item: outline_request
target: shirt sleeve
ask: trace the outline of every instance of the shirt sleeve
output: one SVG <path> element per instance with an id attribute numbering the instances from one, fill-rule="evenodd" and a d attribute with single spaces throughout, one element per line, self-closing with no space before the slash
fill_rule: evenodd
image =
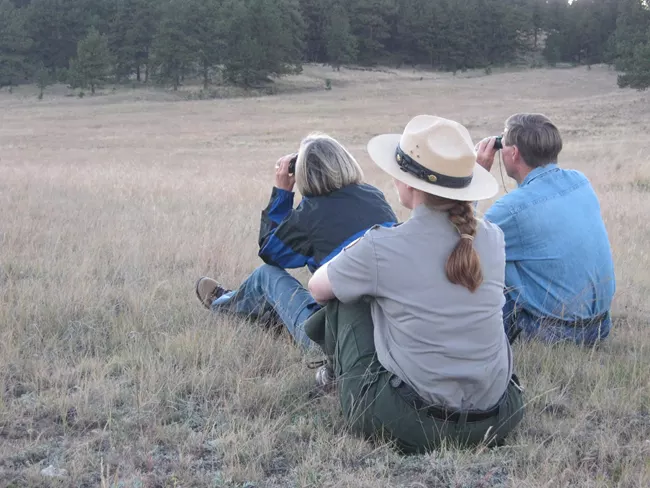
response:
<path id="1" fill-rule="evenodd" d="M 327 272 L 329 280 L 332 286 L 332 290 L 337 299 L 344 303 L 353 302 L 364 296 L 376 296 L 377 290 L 377 262 L 375 248 L 372 237 L 367 234 L 345 248 L 328 264 Z"/>
<path id="2" fill-rule="evenodd" d="M 294 193 L 274 187 L 267 207 L 262 211 L 259 236 L 259 245 L 262 246 L 263 241 L 269 234 L 275 228 L 290 214 L 293 209 Z"/>
<path id="3" fill-rule="evenodd" d="M 303 208 L 299 205 L 297 209 L 292 209 L 293 194 L 282 190 L 274 189 L 273 195 L 277 195 L 276 200 L 272 199 L 268 207 L 263 211 L 260 231 L 258 256 L 266 263 L 286 269 L 304 267 L 313 255 L 313 247 L 303 213 Z M 291 201 L 289 202 L 287 194 L 291 194 Z"/>
<path id="4" fill-rule="evenodd" d="M 491 206 L 485 214 L 485 219 L 490 222 L 497 225 L 502 231 L 504 235 L 505 243 L 506 261 L 516 261 L 524 258 L 523 253 L 522 240 L 517 219 L 517 215 L 510 211 L 510 206 L 507 202 L 501 201 L 497 201 Z"/>

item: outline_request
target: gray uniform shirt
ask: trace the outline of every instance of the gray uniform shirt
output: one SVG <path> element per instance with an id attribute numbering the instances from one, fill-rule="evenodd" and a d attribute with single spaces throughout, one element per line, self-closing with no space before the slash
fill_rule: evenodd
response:
<path id="1" fill-rule="evenodd" d="M 451 283 L 446 276 L 445 263 L 461 237 L 445 213 L 419 205 L 407 221 L 393 228 L 372 227 L 362 238 L 345 249 L 329 263 L 327 272 L 335 295 L 343 304 L 371 296 L 371 308 L 378 359 L 383 366 L 409 384 L 426 400 L 434 404 L 455 408 L 486 409 L 496 404 L 507 387 L 512 371 L 512 352 L 503 328 L 502 308 L 504 304 L 505 245 L 502 231 L 494 224 L 480 220 L 473 245 L 480 256 L 484 282 L 473 294 L 467 288 Z"/>

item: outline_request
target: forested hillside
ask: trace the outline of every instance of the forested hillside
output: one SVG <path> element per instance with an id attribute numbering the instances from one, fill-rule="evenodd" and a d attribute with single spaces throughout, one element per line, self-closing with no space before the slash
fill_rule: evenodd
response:
<path id="1" fill-rule="evenodd" d="M 176 88 L 188 79 L 200 78 L 206 87 L 213 82 L 252 86 L 271 77 L 300 71 L 303 62 L 328 63 L 335 69 L 345 64 L 404 66 L 415 65 L 450 71 L 518 64 L 538 65 L 544 63 L 612 64 L 621 72 L 618 85 L 640 88 L 650 85 L 650 9 L 646 0 L 549 0 L 0 0 L 0 87 L 32 82 L 44 85 L 57 81 L 92 89 L 108 81 L 117 83 L 125 81 L 162 84 Z"/>

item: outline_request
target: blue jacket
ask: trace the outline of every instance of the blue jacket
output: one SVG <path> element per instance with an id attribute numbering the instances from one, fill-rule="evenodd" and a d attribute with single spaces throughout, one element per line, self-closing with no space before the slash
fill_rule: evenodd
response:
<path id="1" fill-rule="evenodd" d="M 262 211 L 259 239 L 259 256 L 264 262 L 286 269 L 306 266 L 313 272 L 334 257 L 348 244 L 364 234 L 370 227 L 377 225 L 392 226 L 397 222 L 397 218 L 381 191 L 369 184 L 353 184 L 323 196 L 311 197 L 303 197 L 297 208 L 293 209 L 294 193 L 279 189 L 274 187 L 268 206 Z"/>

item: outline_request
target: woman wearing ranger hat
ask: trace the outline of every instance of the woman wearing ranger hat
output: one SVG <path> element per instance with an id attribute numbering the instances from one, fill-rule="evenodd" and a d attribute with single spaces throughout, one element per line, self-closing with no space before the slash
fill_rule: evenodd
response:
<path id="1" fill-rule="evenodd" d="M 472 202 L 494 196 L 499 188 L 494 178 L 476 163 L 475 147 L 466 128 L 457 122 L 425 114 L 412 119 L 401 134 L 380 135 L 369 141 L 368 152 L 376 164 L 393 178 L 402 205 L 412 210 L 410 218 L 395 228 L 373 228 L 315 273 L 308 286 L 317 303 L 328 304 L 306 323 L 306 333 L 321 346 L 329 361 L 317 372 L 317 382 L 324 388 L 337 384 L 344 415 L 355 431 L 371 437 L 387 437 L 408 453 L 435 449 L 444 441 L 459 445 L 500 444 L 522 419 L 524 413 L 521 388 L 513 371 L 512 352 L 503 327 L 505 251 L 504 236 L 497 226 L 475 218 Z"/>

